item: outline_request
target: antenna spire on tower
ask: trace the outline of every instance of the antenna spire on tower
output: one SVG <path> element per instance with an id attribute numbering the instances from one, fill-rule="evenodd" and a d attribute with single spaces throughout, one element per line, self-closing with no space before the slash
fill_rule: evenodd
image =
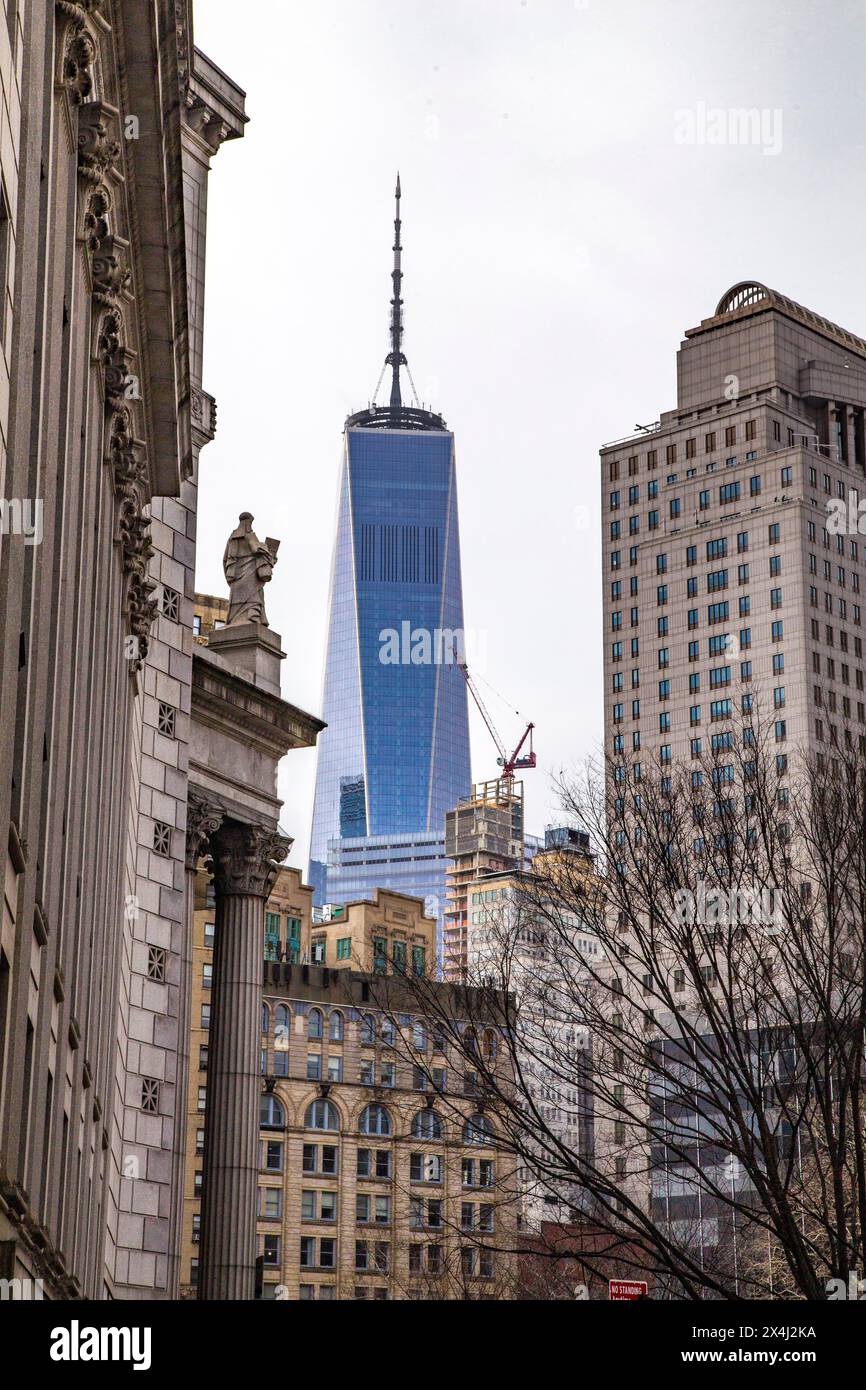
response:
<path id="1" fill-rule="evenodd" d="M 422 406 L 402 345 L 404 332 L 402 287 L 401 182 L 399 171 L 396 180 L 391 310 L 389 331 L 390 349 L 385 359 L 368 408 L 347 416 L 346 427 L 405 430 L 427 430 L 446 431 L 447 427 L 442 415 Z M 389 367 L 391 368 L 391 388 L 389 405 L 380 407 L 377 403 L 380 388 Z M 405 366 L 413 404 L 403 404 L 400 372 Z"/>
<path id="2" fill-rule="evenodd" d="M 400 176 L 398 171 L 395 193 L 395 237 L 393 250 L 394 256 L 392 275 L 393 293 L 391 301 L 391 325 L 390 329 L 391 349 L 386 359 L 386 365 L 390 365 L 392 370 L 392 380 L 390 402 L 391 408 L 400 408 L 402 404 L 400 380 L 400 368 L 408 363 L 402 351 L 403 325 L 401 219 L 400 212 L 401 190 Z"/>

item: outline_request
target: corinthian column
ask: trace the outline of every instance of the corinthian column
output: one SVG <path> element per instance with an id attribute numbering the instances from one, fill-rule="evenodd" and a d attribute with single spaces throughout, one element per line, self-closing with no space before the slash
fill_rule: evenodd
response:
<path id="1" fill-rule="evenodd" d="M 266 828 L 227 821 L 211 840 L 211 858 L 216 894 L 216 924 L 211 1016 L 209 1036 L 201 1242 L 198 1298 L 220 1300 L 254 1298 L 258 1120 L 261 1081 L 259 1064 L 263 947 L 263 911 L 281 860 L 285 858 L 292 842 Z"/>
<path id="2" fill-rule="evenodd" d="M 173 1202 L 169 1248 L 169 1295 L 176 1300 L 179 1296 L 181 1277 L 181 1258 L 184 1208 L 185 1165 L 189 1124 L 188 1108 L 189 1086 L 189 1038 L 196 871 L 200 858 L 206 851 L 210 836 L 217 830 L 224 816 L 223 809 L 205 801 L 190 790 L 187 802 L 184 917 L 178 985 L 178 1038 L 176 1082 L 176 1101 L 172 1163 L 172 1184 Z"/>

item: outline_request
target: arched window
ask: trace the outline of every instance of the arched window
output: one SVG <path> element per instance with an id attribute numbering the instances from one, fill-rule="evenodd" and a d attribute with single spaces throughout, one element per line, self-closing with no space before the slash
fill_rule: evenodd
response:
<path id="1" fill-rule="evenodd" d="M 308 1019 L 308 1038 L 321 1040 L 323 1036 L 323 1018 L 320 1009 L 312 1009 L 309 1014 Z"/>
<path id="2" fill-rule="evenodd" d="M 392 1020 L 386 1017 L 382 1019 L 381 1030 L 381 1036 L 384 1043 L 389 1046 L 393 1046 L 395 1042 L 396 1034 L 395 1026 Z"/>
<path id="3" fill-rule="evenodd" d="M 260 1127 L 267 1128 L 278 1128 L 283 1129 L 285 1125 L 285 1112 L 283 1106 L 275 1096 L 269 1093 L 261 1095 L 260 1104 Z"/>
<path id="4" fill-rule="evenodd" d="M 422 1140 L 437 1140 L 442 1138 L 442 1125 L 439 1117 L 433 1110 L 423 1110 L 416 1113 L 412 1122 L 412 1136 Z"/>
<path id="5" fill-rule="evenodd" d="M 495 1059 L 497 1052 L 497 1039 L 496 1032 L 492 1029 L 487 1029 L 484 1034 L 484 1051 L 486 1059 L 491 1060 Z"/>
<path id="6" fill-rule="evenodd" d="M 284 1075 L 288 1074 L 288 1053 L 290 1038 L 290 1014 L 288 1008 L 281 1004 L 276 1006 L 274 1013 L 274 1039 L 275 1071 L 279 1074 Z"/>
<path id="7" fill-rule="evenodd" d="M 270 1011 L 267 1003 L 262 1003 L 261 1022 L 261 1032 L 264 1034 L 268 1034 L 270 1027 Z"/>
<path id="8" fill-rule="evenodd" d="M 363 1016 L 361 1023 L 361 1043 L 369 1045 L 375 1044 L 376 1038 L 376 1021 L 374 1015 L 368 1014 Z"/>
<path id="9" fill-rule="evenodd" d="M 343 1015 L 338 1011 L 330 1013 L 329 1020 L 329 1039 L 333 1042 L 342 1042 L 344 1033 Z"/>
<path id="10" fill-rule="evenodd" d="M 383 1106 L 378 1104 L 371 1104 L 366 1107 L 360 1116 L 359 1125 L 361 1133 L 369 1135 L 390 1136 L 392 1132 L 392 1124 L 389 1111 Z"/>
<path id="11" fill-rule="evenodd" d="M 463 1131 L 463 1142 L 469 1144 L 488 1144 L 492 1142 L 492 1127 L 489 1120 L 479 1113 L 475 1113 L 466 1120 Z"/>
<path id="12" fill-rule="evenodd" d="M 417 1021 L 413 1024 L 412 1035 L 414 1049 L 421 1051 L 426 1051 L 427 1047 L 427 1029 L 426 1024 L 422 1021 Z"/>
<path id="13" fill-rule="evenodd" d="M 308 1129 L 338 1131 L 340 1127 L 338 1111 L 328 1100 L 318 1099 L 308 1107 L 305 1117 L 305 1127 Z"/>

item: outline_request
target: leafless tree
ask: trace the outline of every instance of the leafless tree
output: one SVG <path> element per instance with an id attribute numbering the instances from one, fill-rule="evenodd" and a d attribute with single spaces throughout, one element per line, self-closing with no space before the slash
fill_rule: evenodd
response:
<path id="1" fill-rule="evenodd" d="M 589 767 L 560 789 L 568 819 L 590 831 L 596 860 L 565 852 L 541 856 L 504 897 L 474 909 L 462 1025 L 446 1015 L 441 992 L 431 980 L 412 979 L 413 1005 L 447 1031 L 460 1090 L 473 1089 L 501 1153 L 511 1156 L 536 1199 L 565 1223 L 585 1267 L 603 1270 L 614 1256 L 619 1277 L 647 1277 L 657 1298 L 825 1297 L 827 1281 L 864 1268 L 866 1169 L 862 1104 L 866 1013 L 866 766 L 859 740 L 848 736 L 811 761 L 788 754 L 783 729 L 751 712 L 736 731 L 710 740 L 710 751 L 680 766 L 622 758 Z M 549 1253 L 552 1263 L 563 1258 L 560 1235 Z"/>

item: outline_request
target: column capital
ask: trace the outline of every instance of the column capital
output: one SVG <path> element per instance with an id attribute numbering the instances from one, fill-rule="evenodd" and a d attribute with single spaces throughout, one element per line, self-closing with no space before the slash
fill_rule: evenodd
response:
<path id="1" fill-rule="evenodd" d="M 209 866 L 214 877 L 216 892 L 224 896 L 253 896 L 265 899 L 269 896 L 281 862 L 286 858 L 293 841 L 272 828 L 227 820 L 211 840 Z"/>
<path id="2" fill-rule="evenodd" d="M 208 802 L 194 792 L 189 792 L 187 804 L 186 854 L 186 869 L 194 872 L 198 860 L 204 852 L 209 841 L 219 828 L 225 816 L 225 812 L 220 806 Z"/>

